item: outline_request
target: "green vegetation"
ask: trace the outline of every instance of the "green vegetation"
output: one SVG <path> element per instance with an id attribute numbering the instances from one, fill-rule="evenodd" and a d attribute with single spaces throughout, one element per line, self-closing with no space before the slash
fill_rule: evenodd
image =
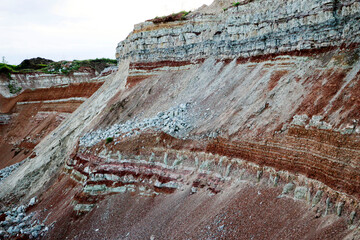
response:
<path id="1" fill-rule="evenodd" d="M 113 142 L 113 138 L 112 137 L 108 137 L 107 139 L 106 137 L 106 144 Z"/>
<path id="2" fill-rule="evenodd" d="M 54 62 L 50 64 L 46 67 L 40 70 L 43 72 L 53 74 L 69 74 L 80 69 L 82 67 L 88 67 L 100 72 L 107 67 L 118 64 L 117 63 L 117 61 L 113 59 L 103 58 L 100 59 L 96 58 L 98 59 L 84 60 L 80 60 L 66 61 Z"/>
<path id="3" fill-rule="evenodd" d="M 4 63 L 0 63 L 0 75 L 6 75 L 7 79 L 11 79 L 11 74 L 16 73 L 31 73 L 36 72 L 54 74 L 69 74 L 80 69 L 82 67 L 88 67 L 93 69 L 98 72 L 100 72 L 107 67 L 112 66 L 117 64 L 117 60 L 105 58 L 85 60 L 64 61 L 54 62 L 50 60 L 38 58 L 33 58 L 35 59 L 24 60 L 21 64 L 17 65 L 11 65 Z"/>
<path id="4" fill-rule="evenodd" d="M 13 65 L 6 64 L 4 63 L 0 63 L 0 75 L 6 75 L 8 79 L 11 79 L 11 74 L 15 72 L 17 72 L 17 69 L 16 71 L 17 66 Z"/>
<path id="5" fill-rule="evenodd" d="M 191 11 L 183 11 L 180 13 L 184 14 L 180 17 L 184 20 L 186 17 Z"/>
<path id="6" fill-rule="evenodd" d="M 186 20 L 187 15 L 192 11 L 186 12 L 188 11 L 182 11 L 180 12 L 171 14 L 167 16 L 157 17 L 153 18 L 155 19 L 147 20 L 156 24 L 163 23 L 171 22 L 176 21 Z"/>
<path id="7" fill-rule="evenodd" d="M 236 7 L 240 5 L 240 2 L 234 2 L 233 4 L 232 2 L 232 6 Z"/>
<path id="8" fill-rule="evenodd" d="M 16 86 L 12 84 L 8 84 L 8 87 L 11 94 L 15 94 L 21 91 L 22 88 L 20 87 L 16 87 Z"/>

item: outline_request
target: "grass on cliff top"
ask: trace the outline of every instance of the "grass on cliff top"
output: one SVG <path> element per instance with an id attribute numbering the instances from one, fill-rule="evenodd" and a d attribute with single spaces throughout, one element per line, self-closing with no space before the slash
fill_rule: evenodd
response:
<path id="1" fill-rule="evenodd" d="M 175 13 L 165 16 L 160 17 L 156 17 L 153 19 L 147 20 L 153 22 L 155 24 L 171 22 L 177 21 L 181 21 L 186 20 L 186 16 L 192 11 L 186 12 L 188 11 L 180 11 L 182 12 Z"/>
<path id="2" fill-rule="evenodd" d="M 17 65 L 11 65 L 3 63 L 0 63 L 0 75 L 5 75 L 9 79 L 11 79 L 11 74 L 16 73 L 35 73 L 33 72 L 56 74 L 69 74 L 75 71 L 79 70 L 80 67 L 88 67 L 93 69 L 98 72 L 100 72 L 107 67 L 116 65 L 117 61 L 115 59 L 101 58 L 100 59 L 96 58 L 98 59 L 82 60 L 64 61 L 54 62 L 50 60 L 45 61 L 33 61 L 33 59 L 28 60 L 24 60 L 21 64 Z"/>

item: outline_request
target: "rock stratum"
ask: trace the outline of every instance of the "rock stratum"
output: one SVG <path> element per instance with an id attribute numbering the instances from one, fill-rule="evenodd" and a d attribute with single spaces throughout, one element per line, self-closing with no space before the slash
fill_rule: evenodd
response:
<path id="1" fill-rule="evenodd" d="M 68 92 L 49 88 L 51 100 L 78 97 L 74 92 L 86 95 L 86 99 L 72 108 L 71 115 L 46 133 L 18 168 L 0 182 L 1 218 L 2 236 L 53 239 L 195 239 L 359 239 L 360 161 L 360 47 L 360 1 L 322 0 L 269 1 L 265 0 L 243 1 L 233 4 L 229 1 L 216 0 L 212 5 L 203 7 L 175 21 L 150 20 L 135 26 L 133 32 L 116 48 L 117 72 L 107 75 L 100 87 L 91 91 L 85 86 Z M 54 103 L 26 90 L 18 96 L 1 105 L 2 112 L 9 111 L 15 103 L 40 101 L 43 108 Z M 16 219 L 27 214 L 38 221 L 34 226 Z M 10 125 L 13 121 L 9 116 L 4 118 Z M 37 200 L 29 204 L 35 195 Z"/>

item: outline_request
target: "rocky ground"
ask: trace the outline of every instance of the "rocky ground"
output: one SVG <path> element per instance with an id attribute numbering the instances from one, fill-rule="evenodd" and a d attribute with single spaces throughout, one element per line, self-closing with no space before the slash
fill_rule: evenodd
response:
<path id="1" fill-rule="evenodd" d="M 48 227 L 40 223 L 34 216 L 35 212 L 27 213 L 28 209 L 32 208 L 37 202 L 36 196 L 29 201 L 28 205 L 21 205 L 18 207 L 13 208 L 6 211 L 0 211 L 0 239 L 9 239 L 13 238 L 22 239 L 36 239 L 44 235 L 48 231 Z"/>
<path id="2" fill-rule="evenodd" d="M 0 169 L 0 182 L 7 177 L 14 171 L 16 171 L 16 169 L 23 163 L 21 162 L 14 164 L 9 166 L 2 169 Z"/>
<path id="3" fill-rule="evenodd" d="M 8 176 L 0 182 L 0 204 L 2 211 L 2 235 L 25 233 L 33 237 L 33 233 L 46 239 L 314 239 L 360 239 L 360 180 L 359 176 L 360 150 L 360 99 L 359 23 L 360 6 L 358 1 L 342 0 L 243 1 L 233 5 L 228 1 L 216 0 L 209 8 L 205 7 L 188 15 L 184 19 L 162 22 L 147 22 L 136 25 L 133 32 L 117 47 L 118 71 L 100 79 L 103 83 L 90 91 L 86 84 L 66 86 L 64 93 L 70 95 L 62 106 L 55 99 L 58 90 L 46 90 L 51 99 L 35 99 L 31 92 L 26 92 L 16 110 L 25 109 L 22 121 L 36 114 L 36 119 L 30 123 L 42 122 L 41 128 L 35 128 L 37 134 L 15 147 L 4 144 L 11 159 L 21 156 L 27 159 L 10 174 L 12 167 L 3 171 Z M 37 104 L 46 109 L 66 109 L 71 114 L 57 125 L 45 124 L 48 115 L 29 112 Z M 32 148 L 26 155 L 14 154 L 11 149 Z M 87 90 L 85 101 L 73 107 L 77 98 Z M 1 106 L 9 110 L 20 96 Z M 39 197 L 36 205 L 28 207 L 28 203 L 33 196 Z M 22 129 L 18 126 L 6 136 L 13 137 Z M 44 139 L 35 146 L 28 144 L 35 139 Z M 13 118 L 3 117 L 2 123 L 11 123 Z M 47 126 L 55 126 L 52 132 L 46 132 Z M 32 220 L 18 221 L 32 215 Z"/>
<path id="4" fill-rule="evenodd" d="M 190 103 L 185 103 L 170 109 L 164 112 L 160 112 L 154 117 L 141 120 L 130 120 L 122 124 L 115 124 L 110 127 L 106 129 L 101 129 L 87 133 L 80 140 L 80 146 L 90 147 L 96 144 L 109 138 L 114 139 L 116 145 L 120 139 L 124 138 L 139 134 L 145 130 L 150 129 L 158 131 L 162 131 L 171 135 L 178 138 L 186 137 L 186 134 L 191 130 L 190 119 L 187 113 L 187 109 L 190 107 Z"/>

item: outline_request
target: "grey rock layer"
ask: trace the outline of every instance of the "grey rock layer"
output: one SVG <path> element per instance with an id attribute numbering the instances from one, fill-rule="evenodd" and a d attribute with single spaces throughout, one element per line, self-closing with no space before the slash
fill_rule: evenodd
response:
<path id="1" fill-rule="evenodd" d="M 171 60 L 192 60 L 215 56 L 219 58 L 226 58 L 247 57 L 288 52 L 297 50 L 318 49 L 327 47 L 338 46 L 344 43 L 360 43 L 360 4 L 358 0 L 293 0 L 289 1 L 275 0 L 258 0 L 236 7 L 231 7 L 219 14 L 194 12 L 188 20 L 170 23 L 166 26 L 158 25 L 151 22 L 146 22 L 136 25 L 134 31 L 123 41 L 118 44 L 115 57 L 120 61 L 127 59 L 139 62 Z"/>

